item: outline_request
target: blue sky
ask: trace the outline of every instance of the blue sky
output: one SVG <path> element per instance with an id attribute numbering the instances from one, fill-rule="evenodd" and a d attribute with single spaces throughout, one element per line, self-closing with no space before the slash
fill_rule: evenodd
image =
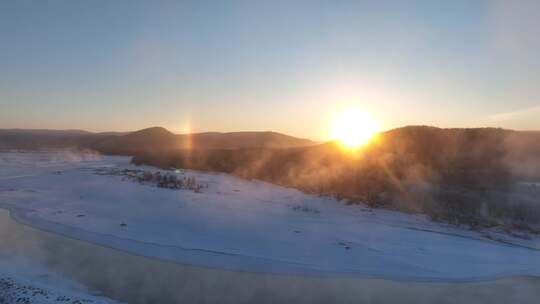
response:
<path id="1" fill-rule="evenodd" d="M 317 139 L 324 139 L 336 113 L 348 107 L 360 108 L 375 115 L 384 129 L 413 124 L 425 124 L 446 127 L 467 127 L 490 126 L 520 129 L 540 129 L 540 51 L 540 3 L 535 1 L 161 1 L 9 1 L 0 1 L 0 128 L 33 128 L 105 130 L 124 131 L 159 125 L 177 132 L 199 131 L 271 130 Z"/>

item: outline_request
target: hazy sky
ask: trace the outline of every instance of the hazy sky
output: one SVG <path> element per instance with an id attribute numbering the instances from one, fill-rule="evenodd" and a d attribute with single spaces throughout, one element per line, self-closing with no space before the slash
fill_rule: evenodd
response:
<path id="1" fill-rule="evenodd" d="M 398 1 L 275 1 L 13 1 L 1 0 L 0 5 L 0 128 L 38 128 L 104 130 L 124 131 L 159 125 L 181 133 L 189 124 L 194 131 L 272 130 L 317 139 L 326 138 L 333 115 L 342 108 L 354 106 L 374 114 L 384 129 L 411 124 L 426 124 L 444 127 L 491 126 L 520 129 L 540 129 L 540 1 Z"/>

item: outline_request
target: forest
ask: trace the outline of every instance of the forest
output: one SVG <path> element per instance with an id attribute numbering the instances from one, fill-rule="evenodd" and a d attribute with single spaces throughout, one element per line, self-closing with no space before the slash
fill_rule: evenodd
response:
<path id="1" fill-rule="evenodd" d="M 540 191 L 540 174 L 540 135 L 535 132 L 521 132 L 491 128 L 459 129 L 445 129 L 423 126 L 413 126 L 396 129 L 379 134 L 370 144 L 358 150 L 350 151 L 333 142 L 310 146 L 279 149 L 270 148 L 165 150 L 136 154 L 131 161 L 135 164 L 148 164 L 164 168 L 181 168 L 225 172 L 248 179 L 258 179 L 323 196 L 331 196 L 350 204 L 362 202 L 370 206 L 394 209 L 406 212 L 423 213 L 435 220 L 472 226 L 507 226 L 539 232 L 540 214 L 538 195 Z"/>

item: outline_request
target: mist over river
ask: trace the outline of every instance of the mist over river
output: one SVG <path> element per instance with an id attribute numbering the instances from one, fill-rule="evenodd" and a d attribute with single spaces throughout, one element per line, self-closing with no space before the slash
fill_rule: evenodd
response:
<path id="1" fill-rule="evenodd" d="M 245 273 L 181 265 L 142 257 L 49 233 L 19 224 L 10 217 L 8 211 L 0 209 L 0 248 L 5 254 L 30 259 L 49 268 L 106 296 L 123 302 L 134 303 L 295 303 L 385 303 L 398 301 L 402 303 L 460 303 L 473 301 L 477 303 L 535 303 L 540 295 L 540 279 L 531 277 L 516 277 L 497 280 L 466 283 L 432 283 L 393 281 L 377 279 L 337 278 L 323 278 Z"/>

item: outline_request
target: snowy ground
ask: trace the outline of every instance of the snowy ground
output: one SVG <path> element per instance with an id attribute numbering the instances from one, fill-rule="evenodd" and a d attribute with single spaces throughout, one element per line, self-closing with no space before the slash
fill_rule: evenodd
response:
<path id="1" fill-rule="evenodd" d="M 82 286 L 59 275 L 47 268 L 23 258 L 4 255 L 0 249 L 0 303 L 43 304 L 63 303 L 78 304 L 108 304 L 119 303 L 112 300 L 102 297 L 90 294 L 88 290 Z"/>
<path id="2" fill-rule="evenodd" d="M 295 190 L 280 187 L 257 181 L 247 181 L 223 174 L 212 174 L 189 171 L 181 173 L 210 185 L 199 193 L 188 190 L 171 190 L 134 182 L 119 176 L 95 174 L 97 168 L 134 168 L 126 157 L 103 157 L 66 152 L 48 153 L 0 153 L 0 207 L 9 209 L 17 221 L 48 231 L 141 255 L 186 264 L 242 271 L 287 274 L 338 276 L 342 275 L 385 278 L 399 280 L 462 280 L 485 279 L 510 275 L 540 275 L 540 241 L 536 238 L 523 238 L 495 232 L 476 232 L 431 222 L 422 216 L 415 216 L 384 210 L 373 210 L 363 206 L 345 206 L 334 200 L 307 195 Z"/>

